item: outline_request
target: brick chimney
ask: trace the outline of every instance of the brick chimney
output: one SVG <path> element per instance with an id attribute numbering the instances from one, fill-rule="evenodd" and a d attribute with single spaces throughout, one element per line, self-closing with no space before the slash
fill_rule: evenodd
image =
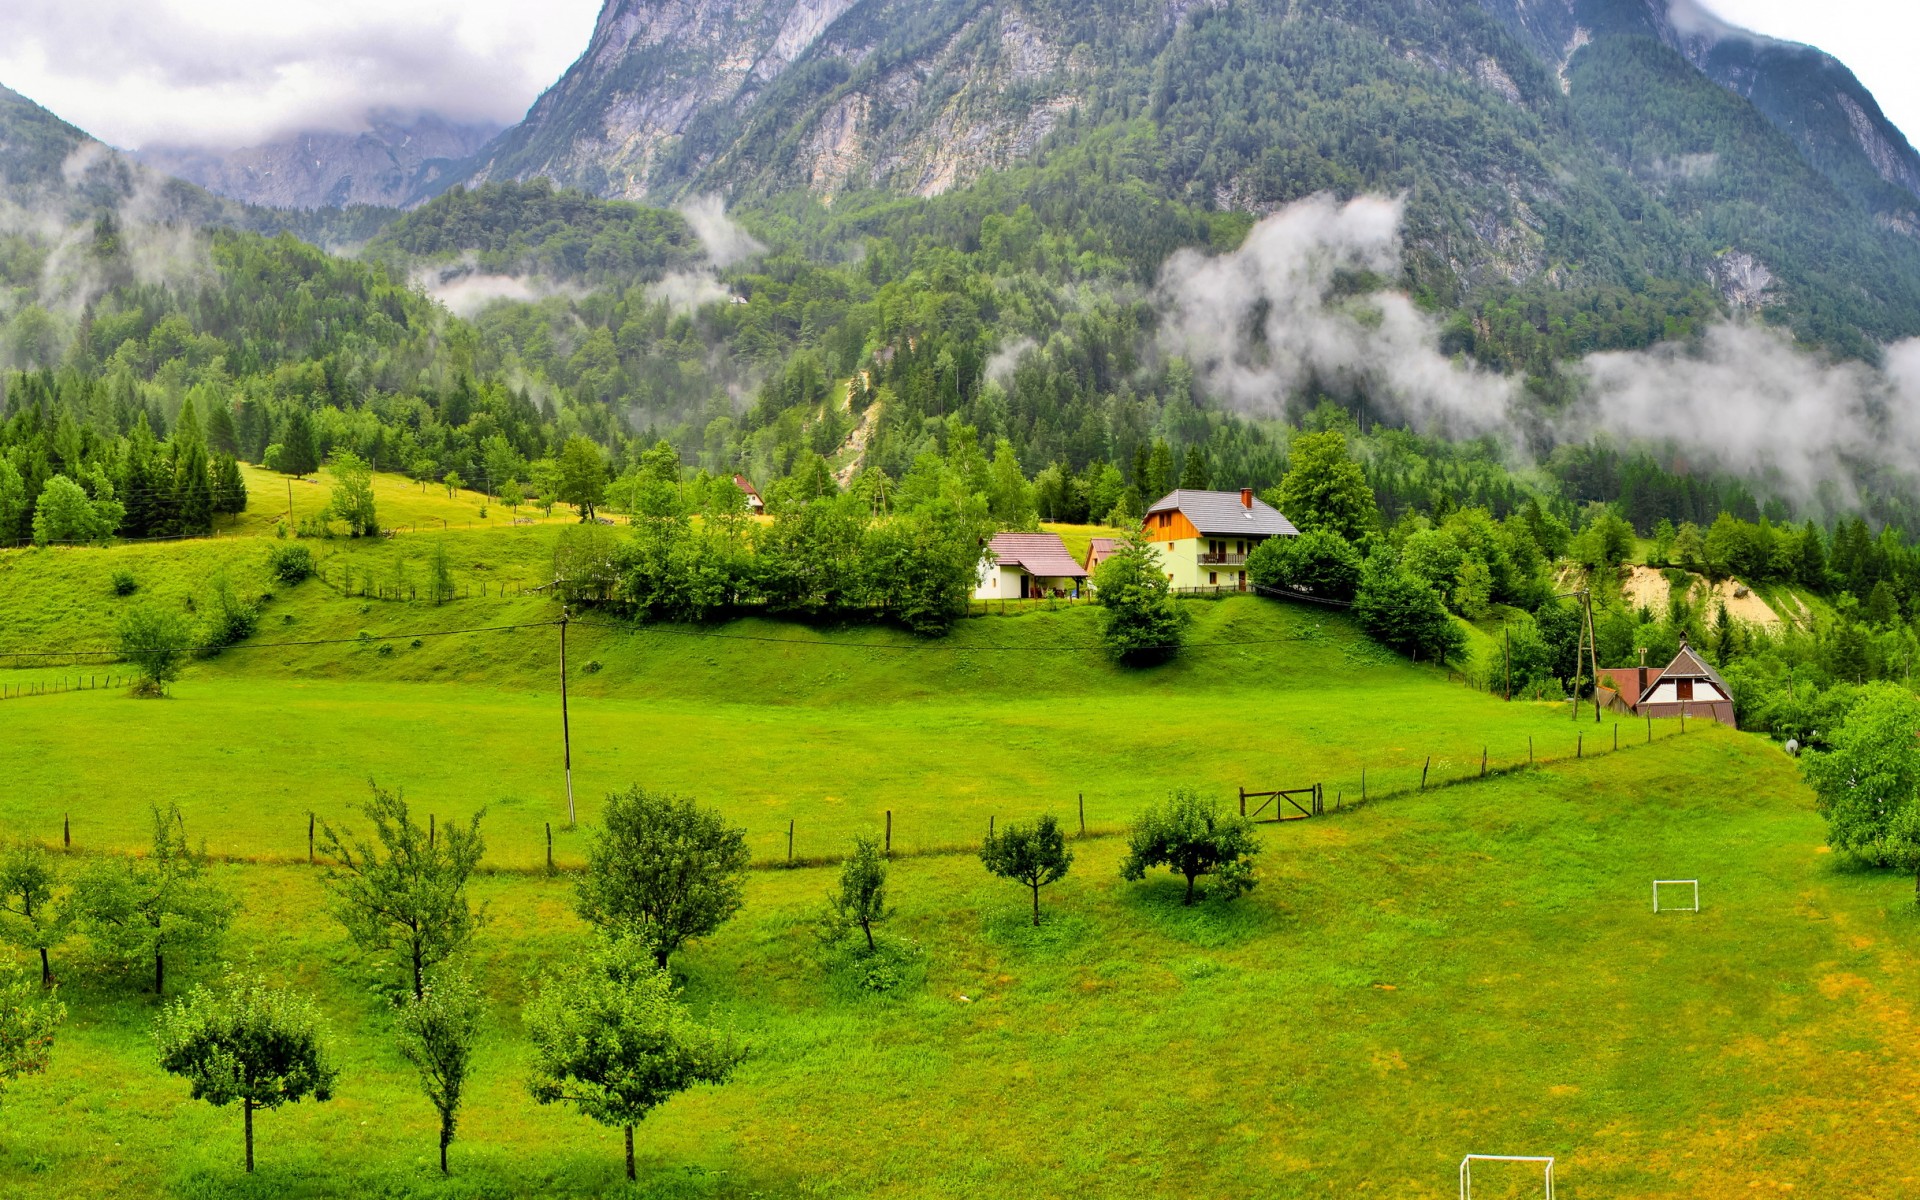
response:
<path id="1" fill-rule="evenodd" d="M 1250 488 L 1242 488 L 1240 492 L 1240 497 L 1243 508 L 1250 510 L 1253 506 L 1253 490 Z"/>

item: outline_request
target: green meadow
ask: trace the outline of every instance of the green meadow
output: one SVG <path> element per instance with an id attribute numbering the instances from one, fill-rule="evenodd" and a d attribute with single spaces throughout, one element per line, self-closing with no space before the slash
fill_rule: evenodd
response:
<path id="1" fill-rule="evenodd" d="M 1193 646 L 1169 667 L 1121 672 L 1098 654 L 1096 611 L 1043 605 L 966 621 L 937 643 L 883 629 L 744 620 L 713 628 L 627 629 L 590 616 L 568 630 L 568 694 L 579 830 L 565 827 L 555 605 L 517 590 L 551 560 L 554 530 L 518 528 L 324 544 L 328 579 L 277 588 L 265 575 L 262 538 L 0 556 L 0 648 L 27 665 L 0 673 L 9 688 L 125 669 L 52 658 L 52 650 L 104 647 L 126 603 L 187 603 L 223 572 L 245 596 L 271 592 L 253 640 L 192 665 L 167 700 L 134 700 L 105 687 L 0 700 L 0 833 L 56 844 L 70 817 L 76 856 L 138 849 L 149 803 L 177 801 L 242 907 L 224 956 L 283 974 L 319 996 L 344 1073 L 336 1100 L 261 1115 L 258 1176 L 240 1173 L 238 1115 L 196 1103 L 152 1062 L 153 999 L 73 945 L 56 963 L 71 1014 L 48 1075 L 24 1080 L 0 1101 L 0 1195 L 30 1197 L 1007 1196 L 1453 1196 L 1463 1153 L 1555 1154 L 1561 1196 L 1883 1195 L 1910 1189 L 1911 996 L 1920 979 L 1910 881 L 1836 864 L 1792 762 L 1765 741 L 1703 725 L 1619 728 L 1558 706 L 1506 702 L 1374 650 L 1337 615 L 1250 597 L 1190 602 Z M 640 1130 L 640 1186 L 623 1182 L 618 1134 L 528 1098 L 519 1010 L 540 972 L 569 962 L 585 939 L 569 879 L 606 791 L 635 783 L 695 795 L 746 828 L 757 862 L 740 917 L 674 959 L 692 1006 L 737 1029 L 754 1054 L 734 1082 L 674 1099 Z M 388 1014 L 305 860 L 308 815 L 348 824 L 370 777 L 447 820 L 485 808 L 487 920 L 472 962 L 492 1006 L 449 1180 L 436 1171 L 432 1113 L 393 1046 Z M 1336 812 L 1262 829 L 1261 884 L 1244 899 L 1183 909 L 1172 877 L 1122 882 L 1118 832 L 1141 807 L 1182 786 L 1214 795 L 1318 783 Z M 886 998 L 857 993 L 818 963 L 811 930 L 835 871 L 819 864 L 893 815 L 895 934 L 918 945 L 925 977 Z M 1025 924 L 1025 893 L 986 875 L 971 852 L 988 824 L 1052 810 L 1076 830 L 1083 796 L 1089 830 L 1038 931 Z M 442 537 L 471 596 L 437 607 L 347 595 L 352 573 L 377 579 L 418 562 Z M 1701 879 L 1703 912 L 1651 912 L 1653 878 Z M 1538 1195 L 1538 1176 L 1492 1165 L 1476 1173 L 1476 1196 Z M 109 587 L 119 568 L 141 583 L 131 600 Z M 181 985 L 214 972 L 211 961 L 177 969 Z M 560 873 L 542 873 L 549 824 Z M 789 821 L 800 866 L 785 870 Z"/>

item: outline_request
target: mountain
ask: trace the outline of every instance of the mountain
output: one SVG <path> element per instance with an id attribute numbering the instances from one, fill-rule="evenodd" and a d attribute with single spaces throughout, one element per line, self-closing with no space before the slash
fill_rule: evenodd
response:
<path id="1" fill-rule="evenodd" d="M 860 192 L 931 197 L 1074 146 L 1119 137 L 1101 170 L 1179 203 L 1265 214 L 1313 192 L 1401 194 L 1407 198 L 1407 273 L 1418 291 L 1447 307 L 1520 289 L 1555 295 L 1710 284 L 1725 307 L 1755 311 L 1843 354 L 1873 356 L 1876 345 L 1920 332 L 1920 157 L 1845 66 L 1816 50 L 1756 37 L 1717 22 L 1688 0 L 1474 0 L 1422 5 L 1363 0 L 607 0 L 587 51 L 517 124 L 444 182 L 545 178 L 601 196 L 661 201 L 712 191 L 749 204 L 803 192 L 830 204 Z"/>
<path id="2" fill-rule="evenodd" d="M 500 130 L 497 125 L 456 123 L 431 113 L 408 117 L 377 113 L 366 130 L 355 132 L 306 132 L 263 145 L 227 150 L 158 145 L 140 150 L 136 157 L 145 164 L 241 202 L 275 208 L 310 209 L 356 205 L 398 206 L 412 196 L 433 188 L 455 165 L 470 157 Z"/>

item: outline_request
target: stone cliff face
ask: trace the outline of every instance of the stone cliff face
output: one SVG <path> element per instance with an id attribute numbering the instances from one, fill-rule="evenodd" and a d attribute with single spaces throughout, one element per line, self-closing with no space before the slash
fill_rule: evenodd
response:
<path id="1" fill-rule="evenodd" d="M 1820 50 L 1751 33 L 1715 18 L 1698 0 L 1480 0 L 1487 9 L 1546 56 L 1564 63 L 1596 35 L 1625 34 L 1652 37 L 1686 57 L 1704 75 L 1753 103 L 1769 122 L 1795 141 L 1808 161 L 1845 191 L 1895 225 L 1920 222 L 1920 156 L 1847 66 Z"/>
<path id="2" fill-rule="evenodd" d="M 428 190 L 498 133 L 498 126 L 459 124 L 429 114 L 411 119 L 377 116 L 366 131 L 355 133 L 320 132 L 300 134 L 269 144 L 226 151 L 160 146 L 141 150 L 136 157 L 149 166 L 242 202 L 278 208 L 306 209 L 355 205 L 397 206 Z"/>
<path id="3" fill-rule="evenodd" d="M 662 199 L 700 187 L 806 187 L 828 199 L 849 187 L 884 186 L 925 196 L 1026 156 L 1076 105 L 1091 64 L 1076 58 L 1075 43 L 1058 21 L 1021 0 L 608 0 L 586 54 L 530 110 L 525 120 L 476 157 L 471 180 L 544 176 L 609 197 Z M 1216 6 L 1224 0 L 1149 0 L 1124 18 L 1169 31 L 1192 9 Z"/>

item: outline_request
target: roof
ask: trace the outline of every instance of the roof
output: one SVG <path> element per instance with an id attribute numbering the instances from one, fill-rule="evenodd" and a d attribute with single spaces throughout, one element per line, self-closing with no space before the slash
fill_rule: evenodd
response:
<path id="1" fill-rule="evenodd" d="M 989 549 L 1001 566 L 1017 566 L 1032 576 L 1085 578 L 1087 570 L 1072 558 L 1059 535 L 1051 533 L 1000 533 L 993 537 Z"/>
<path id="2" fill-rule="evenodd" d="M 759 493 L 752 483 L 742 475 L 736 473 L 733 477 L 733 483 L 750 497 L 759 498 Z"/>
<path id="3" fill-rule="evenodd" d="M 1208 491 L 1180 489 L 1169 494 L 1149 508 L 1148 514 L 1178 510 L 1204 535 L 1297 536 L 1299 532 L 1285 516 L 1256 497 L 1252 498 L 1251 508 L 1242 504 L 1242 492 Z"/>
<path id="4" fill-rule="evenodd" d="M 1714 683 L 1724 695 L 1732 696 L 1732 690 L 1711 666 L 1697 656 L 1683 639 L 1675 659 L 1659 674 L 1658 679 L 1704 678 Z"/>
<path id="5" fill-rule="evenodd" d="M 1090 569 L 1111 556 L 1121 544 L 1122 539 L 1097 537 L 1089 539 L 1087 562 Z"/>

